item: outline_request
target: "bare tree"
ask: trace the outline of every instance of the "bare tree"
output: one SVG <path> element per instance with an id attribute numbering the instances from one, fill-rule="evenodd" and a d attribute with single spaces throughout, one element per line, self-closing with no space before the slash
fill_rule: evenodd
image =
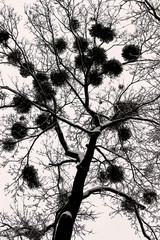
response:
<path id="1" fill-rule="evenodd" d="M 108 201 L 116 214 L 122 212 L 127 215 L 136 231 L 141 231 L 146 239 L 153 240 L 158 240 L 160 231 L 158 210 L 160 169 L 159 160 L 159 140 L 156 133 L 160 127 L 159 82 L 159 34 L 157 30 L 159 23 L 159 15 L 154 5 L 147 1 L 80 1 L 68 0 L 60 1 L 38 0 L 33 6 L 25 8 L 27 22 L 24 27 L 26 32 L 25 36 L 21 35 L 19 28 L 21 18 L 10 7 L 3 4 L 0 14 L 1 18 L 0 37 L 0 54 L 2 67 L 7 66 L 14 71 L 16 76 L 6 81 L 2 71 L 0 96 L 2 116 L 1 147 L 2 167 L 8 167 L 9 171 L 13 178 L 12 182 L 7 185 L 6 190 L 11 193 L 15 204 L 13 208 L 13 216 L 9 216 L 5 213 L 1 213 L 1 227 L 0 236 L 9 239 L 35 239 L 69 240 L 78 235 L 82 236 L 86 230 L 80 221 L 94 218 L 95 214 L 91 209 L 90 196 L 96 194 Z"/>

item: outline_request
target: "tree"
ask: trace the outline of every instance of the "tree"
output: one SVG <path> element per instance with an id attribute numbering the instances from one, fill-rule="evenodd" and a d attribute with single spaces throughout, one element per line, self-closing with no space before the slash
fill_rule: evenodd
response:
<path id="1" fill-rule="evenodd" d="M 14 207 L 15 216 L 1 215 L 2 228 L 0 235 L 8 239 L 15 239 L 18 235 L 20 239 L 34 239 L 70 240 L 71 236 L 80 235 L 85 231 L 84 226 L 80 224 L 80 220 L 92 218 L 94 214 L 85 200 L 95 193 L 110 201 L 110 205 L 114 207 L 116 213 L 122 212 L 127 215 L 137 232 L 141 230 L 145 238 L 151 240 L 157 240 L 159 236 L 158 212 L 159 192 L 159 154 L 157 133 L 160 124 L 159 119 L 159 62 L 158 55 L 159 39 L 157 31 L 159 24 L 158 14 L 155 7 L 147 1 L 96 1 L 73 1 L 69 0 L 59 1 L 38 0 L 32 7 L 26 7 L 25 12 L 28 20 L 27 27 L 32 38 L 21 37 L 18 26 L 20 19 L 11 8 L 3 3 L 1 15 L 0 42 L 1 46 L 0 55 L 2 64 L 18 70 L 16 79 L 6 83 L 2 75 L 1 84 L 1 105 L 3 125 L 1 132 L 2 158 L 2 167 L 9 166 L 9 171 L 13 177 L 13 182 L 7 186 L 7 190 L 12 192 L 14 201 L 24 200 L 23 211 Z M 32 211 L 27 210 L 32 201 Z M 126 25 L 134 27 L 132 32 Z"/>

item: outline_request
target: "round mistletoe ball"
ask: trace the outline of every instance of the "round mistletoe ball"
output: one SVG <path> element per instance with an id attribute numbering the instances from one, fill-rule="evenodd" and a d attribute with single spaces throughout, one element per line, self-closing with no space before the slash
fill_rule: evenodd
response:
<path id="1" fill-rule="evenodd" d="M 53 85 L 59 87 L 57 86 L 62 86 L 66 84 L 66 83 L 69 79 L 69 77 L 68 73 L 64 70 L 59 70 L 61 71 L 52 71 L 50 76 L 51 78 L 51 82 L 52 80 Z"/>
<path id="2" fill-rule="evenodd" d="M 100 85 L 101 85 L 103 80 L 102 75 L 99 74 L 97 70 L 93 70 L 89 73 L 88 80 L 89 84 L 90 84 L 96 87 Z"/>
<path id="3" fill-rule="evenodd" d="M 123 126 L 119 128 L 118 131 L 118 135 L 119 139 L 123 141 L 127 141 L 129 138 L 130 140 L 130 138 L 132 135 L 130 128 L 125 126 Z"/>
<path id="4" fill-rule="evenodd" d="M 3 150 L 8 151 L 9 152 L 14 150 L 16 145 L 16 144 L 15 140 L 11 138 L 6 138 L 8 139 L 3 140 L 2 145 Z"/>
<path id="5" fill-rule="evenodd" d="M 26 78 L 31 75 L 34 71 L 34 67 L 33 63 L 29 62 L 25 62 L 27 63 L 22 63 L 20 67 L 20 75 L 25 78 Z"/>
<path id="6" fill-rule="evenodd" d="M 27 165 L 23 168 L 22 173 L 22 177 L 23 179 L 27 184 L 30 189 L 37 188 L 41 186 L 41 184 L 40 184 L 37 171 L 34 167 L 34 166 Z"/>
<path id="7" fill-rule="evenodd" d="M 66 49 L 67 47 L 67 43 L 63 38 L 59 38 L 55 40 L 55 45 L 56 49 L 59 54 L 63 53 Z"/>
<path id="8" fill-rule="evenodd" d="M 16 139 L 23 139 L 26 135 L 27 137 L 28 129 L 24 123 L 20 122 L 17 122 L 13 124 L 11 130 L 11 135 Z"/>
<path id="9" fill-rule="evenodd" d="M 71 30 L 75 31 L 80 27 L 80 23 L 79 23 L 78 19 L 77 19 L 73 17 L 69 20 L 71 21 L 69 23 Z"/>
<path id="10" fill-rule="evenodd" d="M 11 52 L 10 52 L 7 57 L 9 63 L 14 64 L 16 64 L 20 62 L 21 60 L 21 52 L 19 50 L 15 50 Z"/>
<path id="11" fill-rule="evenodd" d="M 87 40 L 84 38 L 83 37 L 79 37 L 78 39 L 77 37 L 73 43 L 73 48 L 76 50 L 80 51 L 80 49 L 83 53 L 84 52 L 87 50 L 89 44 Z"/>
<path id="12" fill-rule="evenodd" d="M 115 165 L 111 165 L 107 168 L 107 172 L 108 178 L 112 183 L 116 183 L 121 182 L 124 180 L 124 171 L 122 167 L 120 166 Z"/>
<path id="13" fill-rule="evenodd" d="M 138 59 L 141 54 L 141 48 L 140 50 L 139 46 L 132 44 L 124 46 L 124 48 L 122 50 L 122 57 L 125 59 L 123 60 L 130 61 L 134 61 Z"/>
<path id="14" fill-rule="evenodd" d="M 122 65 L 119 60 L 114 59 L 110 59 L 112 60 L 109 60 L 105 63 L 104 64 L 102 69 L 103 73 L 111 77 L 117 77 L 121 74 L 123 70 Z"/>
<path id="15" fill-rule="evenodd" d="M 8 32 L 4 30 L 0 30 L 0 43 L 6 43 L 9 38 L 9 33 Z"/>
<path id="16" fill-rule="evenodd" d="M 18 114 L 19 113 L 28 113 L 30 110 L 32 106 L 32 105 L 28 98 L 25 96 L 16 95 L 15 97 L 14 95 L 12 102 L 14 105 L 14 107 Z"/>

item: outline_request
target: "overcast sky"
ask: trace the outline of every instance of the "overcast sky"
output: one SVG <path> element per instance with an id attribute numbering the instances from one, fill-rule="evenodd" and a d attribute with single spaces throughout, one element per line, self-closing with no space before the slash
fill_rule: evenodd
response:
<path id="1" fill-rule="evenodd" d="M 131 228 L 130 223 L 123 214 L 112 218 L 109 215 L 109 210 L 108 208 L 103 206 L 102 201 L 99 201 L 97 197 L 94 199 L 94 203 L 97 207 L 97 212 L 102 213 L 104 214 L 100 214 L 98 219 L 94 222 L 93 223 L 89 222 L 87 224 L 87 229 L 90 230 L 92 229 L 95 233 L 94 235 L 90 235 L 83 238 L 89 240 L 99 240 L 97 239 L 104 240 L 141 240 L 139 239 L 143 240 L 146 238 L 144 238 L 141 233 L 141 239 L 139 236 L 135 235 L 134 230 Z M 31 4 L 36 1 L 34 0 L 6 0 L 5 2 L 10 4 L 14 7 L 17 12 L 23 15 L 24 11 L 23 10 L 24 3 Z M 1 198 L 1 206 L 8 209 L 8 204 L 10 201 L 10 199 L 2 194 L 0 194 Z M 0 177 L 1 186 L 0 191 L 2 192 L 3 187 L 5 182 L 6 175 L 1 174 Z M 77 240 L 81 239 L 77 238 Z"/>

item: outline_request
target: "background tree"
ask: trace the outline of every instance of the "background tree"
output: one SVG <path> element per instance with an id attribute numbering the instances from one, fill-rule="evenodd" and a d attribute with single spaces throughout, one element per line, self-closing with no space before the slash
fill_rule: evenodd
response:
<path id="1" fill-rule="evenodd" d="M 82 235 L 85 231 L 84 226 L 79 222 L 95 217 L 88 200 L 92 194 L 97 194 L 110 201 L 110 206 L 114 206 L 115 213 L 122 212 L 127 215 L 136 231 L 141 231 L 146 239 L 157 240 L 160 233 L 158 208 L 159 196 L 159 139 L 157 135 L 159 128 L 159 60 L 158 56 L 159 38 L 158 28 L 159 24 L 158 14 L 155 10 L 157 5 L 143 1 L 94 1 L 58 1 L 39 0 L 31 7 L 27 7 L 25 11 L 28 21 L 26 25 L 31 37 L 28 41 L 26 36 L 21 36 L 19 30 L 20 17 L 16 15 L 12 9 L 3 3 L 1 14 L 0 41 L 1 47 L 0 53 L 2 66 L 8 65 L 13 69 L 17 69 L 17 77 L 6 82 L 2 74 L 1 83 L 1 106 L 2 116 L 1 145 L 2 167 L 8 167 L 14 181 L 7 186 L 7 190 L 12 193 L 14 202 L 19 202 L 23 199 L 22 210 L 19 206 L 14 208 L 14 215 L 1 214 L 2 229 L 0 235 L 8 239 L 15 239 L 18 235 L 20 239 L 37 239 L 68 240 L 77 235 Z M 28 206 L 32 206 L 31 212 Z"/>

